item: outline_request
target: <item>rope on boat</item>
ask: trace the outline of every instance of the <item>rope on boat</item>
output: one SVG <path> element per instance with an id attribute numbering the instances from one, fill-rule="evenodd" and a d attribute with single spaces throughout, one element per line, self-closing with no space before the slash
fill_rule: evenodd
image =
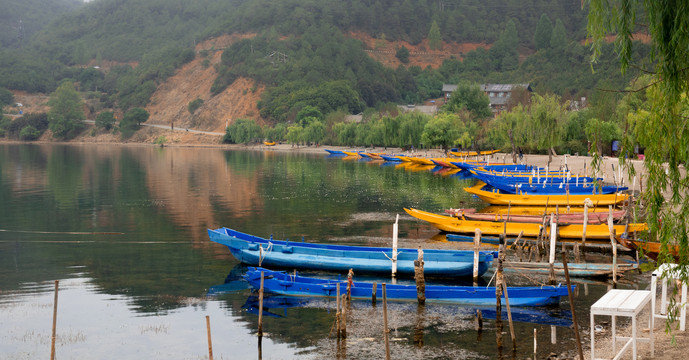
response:
<path id="1" fill-rule="evenodd" d="M 263 249 L 262 245 L 259 245 L 259 266 L 261 266 L 263 259 L 264 261 L 265 255 L 266 253 L 271 252 L 273 247 L 273 243 L 269 241 L 268 244 L 268 245 L 265 250 Z"/>

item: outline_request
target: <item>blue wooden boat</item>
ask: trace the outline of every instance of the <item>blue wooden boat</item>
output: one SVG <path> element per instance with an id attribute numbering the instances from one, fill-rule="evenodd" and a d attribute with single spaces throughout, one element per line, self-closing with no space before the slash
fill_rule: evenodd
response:
<path id="1" fill-rule="evenodd" d="M 267 269 L 250 267 L 244 277 L 253 289 L 260 289 L 261 271 L 264 275 L 264 292 L 290 296 L 323 297 L 333 297 L 337 296 L 336 287 L 339 282 L 341 294 L 346 293 L 347 281 L 334 280 L 305 277 L 280 271 L 272 271 Z M 452 303 L 476 306 L 485 306 L 494 305 L 496 301 L 495 287 L 452 286 L 426 285 L 425 296 L 427 302 Z M 560 297 L 569 295 L 565 286 L 542 286 L 540 287 L 508 287 L 508 293 L 510 306 L 539 306 L 554 305 L 559 303 Z M 416 285 L 387 284 L 386 291 L 387 299 L 393 301 L 417 301 Z M 354 281 L 351 287 L 351 296 L 355 299 L 370 299 L 372 295 L 373 283 Z M 378 283 L 376 287 L 376 296 L 382 299 L 382 284 Z M 505 304 L 504 293 L 501 302 Z"/>
<path id="2" fill-rule="evenodd" d="M 575 185 L 583 185 L 592 184 L 596 179 L 584 176 L 572 176 L 566 172 L 551 172 L 545 173 L 541 172 L 537 173 L 533 172 L 531 174 L 519 172 L 501 172 L 489 171 L 478 169 L 472 169 L 468 171 L 480 180 L 486 179 L 490 181 L 497 181 L 506 183 L 527 184 L 536 186 L 545 184 L 554 184 L 567 183 Z M 604 179 L 598 178 L 599 182 Z"/>
<path id="3" fill-rule="evenodd" d="M 388 162 L 402 162 L 402 159 L 401 159 L 394 155 L 384 155 L 382 154 L 380 155 L 382 159 Z"/>
<path id="4" fill-rule="evenodd" d="M 452 161 L 451 163 L 461 169 L 465 170 L 469 170 L 473 169 L 480 168 L 487 170 L 500 171 L 521 171 L 519 172 L 537 170 L 544 171 L 544 169 L 532 166 L 533 165 L 509 164 L 493 164 L 483 163 L 485 164 L 468 162 L 458 161 Z"/>
<path id="5" fill-rule="evenodd" d="M 575 182 L 566 182 L 561 180 L 556 182 L 544 182 L 540 184 L 519 183 L 496 176 L 489 176 L 476 172 L 474 174 L 477 178 L 493 188 L 498 189 L 505 193 L 512 194 L 526 194 L 563 195 L 568 193 L 573 195 L 578 194 L 610 194 L 622 191 L 627 190 L 627 187 L 612 186 L 608 185 L 604 186 L 594 186 L 597 184 L 590 182 L 588 183 L 582 182 L 578 184 Z"/>
<path id="6" fill-rule="evenodd" d="M 324 150 L 330 154 L 335 155 L 345 155 L 345 153 L 339 150 L 336 150 L 326 149 Z"/>
<path id="7" fill-rule="evenodd" d="M 208 231 L 210 240 L 227 246 L 234 257 L 247 265 L 338 271 L 347 271 L 352 268 L 355 272 L 370 273 L 391 273 L 392 248 L 335 245 L 282 241 L 257 237 L 227 228 L 220 228 Z M 473 251 L 426 249 L 424 253 L 424 271 L 427 276 L 448 277 L 468 277 L 473 275 Z M 399 248 L 397 259 L 398 275 L 414 275 L 413 261 L 417 259 L 417 249 Z M 479 257 L 479 274 L 481 275 L 488 270 L 496 253 L 492 251 L 482 251 Z"/>

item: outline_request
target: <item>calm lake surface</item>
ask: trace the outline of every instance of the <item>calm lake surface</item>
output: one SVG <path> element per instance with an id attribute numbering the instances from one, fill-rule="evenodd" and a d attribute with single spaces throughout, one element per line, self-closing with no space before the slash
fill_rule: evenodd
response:
<path id="1" fill-rule="evenodd" d="M 457 248 L 463 245 L 445 242 L 435 229 L 404 214 L 404 206 L 439 212 L 448 207 L 484 207 L 480 201 L 461 190 L 473 181 L 420 168 L 328 157 L 324 154 L 301 154 L 197 148 L 161 148 L 144 146 L 0 144 L 0 359 L 49 358 L 55 279 L 59 281 L 56 353 L 58 359 L 208 359 L 206 316 L 210 317 L 214 359 L 279 359 L 384 358 L 382 307 L 365 302 L 353 302 L 346 344 L 339 346 L 331 334 L 335 305 L 333 300 L 274 298 L 267 300 L 261 354 L 256 335 L 258 318 L 255 297 L 236 279 L 244 270 L 224 246 L 209 242 L 206 229 L 224 226 L 260 236 L 343 244 L 389 246 L 396 214 L 400 214 L 400 243 L 404 247 Z M 474 308 L 428 304 L 424 310 L 409 302 L 389 305 L 392 358 L 497 358 L 494 312 L 484 308 L 483 333 L 474 331 Z M 533 328 L 538 330 L 538 355 L 575 351 L 574 332 L 570 327 L 549 325 L 570 320 L 569 301 L 565 298 L 557 308 L 513 310 L 522 319 L 550 318 L 545 323 L 515 322 L 518 345 L 516 358 L 533 357 Z M 588 309 L 607 289 L 606 283 L 580 283 L 575 300 L 584 346 L 588 346 Z M 507 276 L 510 285 L 531 285 L 545 279 L 528 276 Z M 511 346 L 507 321 L 504 325 L 506 349 Z M 557 344 L 550 343 L 554 330 Z"/>

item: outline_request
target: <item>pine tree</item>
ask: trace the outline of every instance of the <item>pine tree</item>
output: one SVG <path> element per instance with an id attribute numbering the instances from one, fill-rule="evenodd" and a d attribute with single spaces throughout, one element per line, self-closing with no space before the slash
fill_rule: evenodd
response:
<path id="1" fill-rule="evenodd" d="M 431 50 L 441 50 L 442 48 L 442 41 L 440 32 L 439 27 L 436 21 L 434 20 L 431 25 L 431 27 L 428 36 L 429 42 L 429 46 Z"/>

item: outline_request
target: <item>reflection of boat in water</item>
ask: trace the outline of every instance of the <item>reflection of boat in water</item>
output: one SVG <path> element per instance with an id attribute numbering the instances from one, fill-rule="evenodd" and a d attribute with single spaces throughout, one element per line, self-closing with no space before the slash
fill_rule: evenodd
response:
<path id="1" fill-rule="evenodd" d="M 210 286 L 207 292 L 207 297 L 211 297 L 218 296 L 223 294 L 235 292 L 247 289 L 249 288 L 249 284 L 244 280 L 243 276 L 247 269 L 245 265 L 240 264 L 233 267 L 230 272 L 227 276 L 223 284 L 216 285 Z"/>
<path id="2" fill-rule="evenodd" d="M 263 288 L 265 292 L 281 295 L 308 297 L 336 297 L 338 284 L 341 291 L 346 291 L 349 282 L 334 280 L 306 277 L 281 271 L 272 271 L 267 269 L 250 267 L 245 278 L 254 289 L 260 288 L 262 274 L 264 275 Z M 495 288 L 490 287 L 426 285 L 425 290 L 426 302 L 451 303 L 478 306 L 490 306 L 495 304 L 496 300 Z M 535 287 L 508 287 L 509 301 L 511 306 L 536 306 L 555 305 L 559 304 L 560 298 L 568 294 L 567 287 L 561 286 L 537 286 Z M 417 297 L 416 285 L 388 284 L 386 290 L 388 300 L 395 301 L 416 301 Z M 370 299 L 372 295 L 373 283 L 353 281 L 351 285 L 351 298 L 356 299 Z M 382 299 L 382 284 L 378 283 L 376 287 L 376 296 Z M 503 294 L 502 302 L 505 302 Z"/>
<path id="3" fill-rule="evenodd" d="M 546 325 L 550 325 L 566 327 L 572 326 L 572 313 L 568 310 L 558 308 L 540 307 L 516 307 L 511 309 L 512 316 L 512 320 L 517 322 Z M 335 301 L 325 301 L 318 299 L 304 297 L 277 295 L 268 295 L 263 298 L 263 316 L 280 317 L 286 317 L 286 310 L 293 308 L 310 308 L 329 309 L 335 305 Z M 460 310 L 467 318 L 474 317 L 477 310 L 481 310 L 481 315 L 486 319 L 495 319 L 496 312 L 494 307 L 467 307 Z M 257 295 L 250 295 L 246 300 L 242 308 L 251 314 L 258 315 L 259 304 Z M 390 310 L 394 311 L 396 306 L 400 307 L 400 311 L 405 311 L 409 305 L 389 303 Z M 368 307 L 364 301 L 358 303 L 354 310 Z M 502 316 L 503 321 L 507 321 L 507 309 L 503 307 Z M 455 312 L 458 309 L 453 306 L 451 311 Z M 428 306 L 448 306 L 444 305 L 436 304 Z"/>
<path id="4" fill-rule="evenodd" d="M 512 320 L 518 322 L 567 327 L 572 326 L 571 312 L 560 308 L 538 307 L 515 307 L 511 309 Z M 291 308 L 318 308 L 330 310 L 335 305 L 334 301 L 326 301 L 319 299 L 279 295 L 269 295 L 263 297 L 263 316 L 286 317 L 286 309 Z M 483 319 L 496 319 L 496 309 L 492 307 L 464 307 L 460 310 L 465 318 L 473 318 L 477 310 L 481 311 Z M 257 295 L 250 295 L 242 308 L 252 314 L 258 315 L 259 299 Z M 392 303 L 388 305 L 391 311 L 395 311 L 397 306 L 401 312 L 407 310 L 408 304 Z M 365 309 L 371 305 L 361 301 L 356 304 L 353 311 L 360 309 Z M 504 322 L 508 318 L 506 308 L 503 308 L 501 316 Z M 453 312 L 458 311 L 454 305 L 447 309 Z M 436 309 L 434 313 L 443 312 L 442 308 Z M 439 307 L 448 305 L 436 304 L 431 306 Z"/>

